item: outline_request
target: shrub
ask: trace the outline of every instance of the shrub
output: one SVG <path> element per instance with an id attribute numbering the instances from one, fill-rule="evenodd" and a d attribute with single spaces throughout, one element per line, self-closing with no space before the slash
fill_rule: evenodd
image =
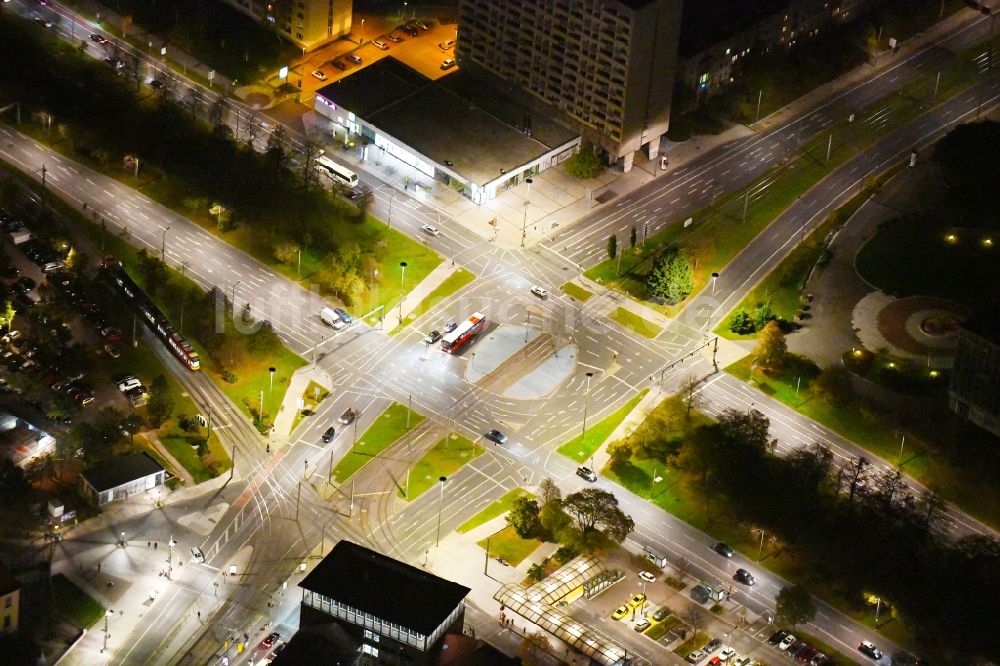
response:
<path id="1" fill-rule="evenodd" d="M 730 319 L 729 328 L 731 332 L 741 335 L 751 334 L 755 331 L 754 323 L 747 311 L 743 309 L 739 309 L 733 313 Z"/>
<path id="2" fill-rule="evenodd" d="M 596 177 L 604 171 L 605 166 L 593 151 L 589 149 L 583 149 L 564 162 L 566 170 L 571 176 L 582 180 Z"/>

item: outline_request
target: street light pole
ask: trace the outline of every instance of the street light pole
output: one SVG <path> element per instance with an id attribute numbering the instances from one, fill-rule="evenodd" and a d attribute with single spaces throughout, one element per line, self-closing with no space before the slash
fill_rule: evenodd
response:
<path id="1" fill-rule="evenodd" d="M 439 476 L 440 489 L 439 508 L 437 524 L 436 543 L 436 547 L 438 547 L 440 541 L 441 519 L 443 507 L 443 498 L 444 486 L 447 480 L 445 476 Z"/>
<path id="2" fill-rule="evenodd" d="M 165 263 L 165 238 L 167 233 L 171 228 L 170 226 L 166 226 L 163 230 L 161 241 L 161 262 Z"/>
<path id="3" fill-rule="evenodd" d="M 587 381 L 587 385 L 585 399 L 585 404 L 583 413 L 582 436 L 585 440 L 586 429 L 587 415 L 589 404 L 589 399 L 591 382 L 594 372 L 586 372 Z"/>
<path id="4" fill-rule="evenodd" d="M 398 322 L 401 325 L 403 321 L 402 312 L 403 301 L 405 297 L 405 269 L 408 265 L 406 261 L 400 262 L 401 272 L 401 292 L 399 306 Z"/>
<path id="5" fill-rule="evenodd" d="M 232 287 L 232 295 L 233 315 L 235 319 L 236 313 L 236 290 L 237 286 L 241 283 L 241 280 L 237 280 Z"/>
<path id="6" fill-rule="evenodd" d="M 716 290 L 716 286 L 717 278 L 719 277 L 719 273 L 714 271 L 711 275 L 712 279 L 712 294 L 714 297 Z"/>

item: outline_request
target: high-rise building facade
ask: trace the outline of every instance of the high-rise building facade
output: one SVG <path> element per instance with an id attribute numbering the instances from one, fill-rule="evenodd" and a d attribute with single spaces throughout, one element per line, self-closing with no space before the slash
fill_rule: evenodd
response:
<path id="1" fill-rule="evenodd" d="M 651 159 L 658 153 L 660 137 L 667 132 L 683 0 L 460 0 L 456 54 L 461 67 L 502 86 L 505 94 L 515 94 L 544 108 L 580 131 L 585 139 L 605 149 L 612 161 L 623 160 L 626 172 L 631 167 L 634 152 L 643 148 Z"/>
<path id="2" fill-rule="evenodd" d="M 271 26 L 276 32 L 302 48 L 309 49 L 348 33 L 351 28 L 353 0 L 221 0 L 254 19 Z"/>

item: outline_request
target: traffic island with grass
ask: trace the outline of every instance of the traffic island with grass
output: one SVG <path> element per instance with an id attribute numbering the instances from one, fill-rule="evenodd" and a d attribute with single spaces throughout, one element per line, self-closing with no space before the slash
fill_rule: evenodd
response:
<path id="1" fill-rule="evenodd" d="M 476 543 L 485 550 L 489 558 L 500 558 L 510 566 L 517 566 L 540 546 L 544 543 L 537 539 L 525 539 L 519 536 L 513 527 L 509 525 L 507 527 Z"/>
<path id="2" fill-rule="evenodd" d="M 412 322 L 431 310 L 435 306 L 446 298 L 452 295 L 475 280 L 475 275 L 464 268 L 460 268 L 445 279 L 439 286 L 434 289 L 415 306 L 403 320 L 402 324 L 398 323 L 398 317 L 393 321 L 391 307 L 386 314 L 395 325 L 391 330 L 391 334 L 395 334 L 404 329 Z M 378 321 L 377 315 L 373 315 L 366 320 L 373 325 Z"/>
<path id="3" fill-rule="evenodd" d="M 647 338 L 655 338 L 664 330 L 658 326 L 634 313 L 626 308 L 619 306 L 609 317 L 614 320 L 633 331 Z"/>
<path id="4" fill-rule="evenodd" d="M 506 492 L 503 496 L 486 507 L 457 528 L 457 533 L 466 533 L 510 511 L 515 500 L 519 498 L 534 498 L 532 493 L 522 488 L 515 488 Z"/>
<path id="5" fill-rule="evenodd" d="M 410 469 L 403 486 L 397 492 L 399 497 L 412 501 L 436 484 L 441 476 L 449 478 L 465 465 L 484 453 L 485 449 L 462 436 L 452 433 L 440 441 L 418 461 Z"/>
<path id="6" fill-rule="evenodd" d="M 399 403 L 393 403 L 379 416 L 359 438 L 357 442 L 345 456 L 338 462 L 333 471 L 334 480 L 338 483 L 344 483 L 362 468 L 420 424 L 426 417 Z"/>
<path id="7" fill-rule="evenodd" d="M 581 286 L 573 282 L 568 282 L 560 286 L 561 290 L 572 298 L 584 303 L 591 298 L 594 294 Z"/>
<path id="8" fill-rule="evenodd" d="M 298 411 L 293 421 L 290 432 L 294 432 L 296 428 L 305 418 L 313 415 L 315 410 L 322 401 L 329 396 L 329 391 L 316 382 L 311 380 L 303 392 L 301 407 Z"/>
<path id="9" fill-rule="evenodd" d="M 579 463 L 584 463 L 592 456 L 646 395 L 649 389 L 643 389 L 619 409 L 587 429 L 586 434 L 579 435 L 558 448 L 557 452 Z"/>

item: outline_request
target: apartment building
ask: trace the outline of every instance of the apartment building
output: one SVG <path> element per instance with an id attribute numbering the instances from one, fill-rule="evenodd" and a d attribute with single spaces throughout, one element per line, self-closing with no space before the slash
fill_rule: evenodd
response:
<path id="1" fill-rule="evenodd" d="M 682 4 L 680 0 L 460 0 L 456 55 L 461 67 L 507 94 L 534 105 L 542 113 L 556 117 L 582 135 L 584 139 L 604 149 L 613 163 L 622 160 L 624 171 L 630 170 L 636 150 L 645 150 L 650 158 L 657 156 L 660 138 L 668 128 Z"/>
<path id="2" fill-rule="evenodd" d="M 19 623 L 20 597 L 22 586 L 6 569 L 0 568 L 0 635 L 17 631 Z"/>
<path id="3" fill-rule="evenodd" d="M 353 8 L 353 0 L 220 0 L 263 24 L 269 25 L 280 35 L 306 51 L 350 32 Z"/>
<path id="4" fill-rule="evenodd" d="M 949 403 L 951 410 L 961 417 L 995 434 L 1000 436 L 1000 335 L 997 331 L 996 324 L 1000 317 L 1000 307 L 995 307 L 990 311 L 976 316 L 963 323 L 959 330 L 957 350 L 949 390 Z"/>

